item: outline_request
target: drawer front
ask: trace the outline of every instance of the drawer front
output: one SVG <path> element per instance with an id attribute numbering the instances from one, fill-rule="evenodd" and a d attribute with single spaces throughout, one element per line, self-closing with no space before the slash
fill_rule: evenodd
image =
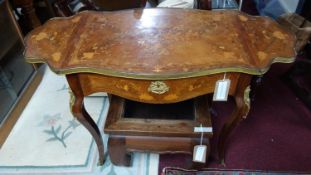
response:
<path id="1" fill-rule="evenodd" d="M 105 92 L 119 96 L 128 99 L 141 102 L 150 103 L 158 103 L 158 104 L 179 102 L 185 100 L 209 93 L 213 93 L 215 86 L 216 81 L 223 79 L 224 75 L 223 73 L 199 77 L 187 78 L 182 79 L 162 80 L 143 80 L 113 77 L 95 74 L 81 73 L 79 77 L 85 97 L 86 96 L 98 92 Z M 240 73 L 227 73 L 225 78 L 229 78 L 231 82 L 229 93 L 231 96 L 235 91 L 237 83 Z"/>

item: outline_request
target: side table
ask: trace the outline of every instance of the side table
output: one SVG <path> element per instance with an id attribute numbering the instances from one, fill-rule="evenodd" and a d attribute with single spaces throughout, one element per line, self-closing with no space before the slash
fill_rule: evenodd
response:
<path id="1" fill-rule="evenodd" d="M 251 75 L 261 75 L 267 72 L 273 62 L 289 63 L 294 61 L 295 52 L 294 50 L 295 38 L 293 34 L 283 29 L 274 21 L 266 17 L 253 17 L 238 11 L 209 11 L 189 9 L 163 9 L 138 9 L 113 12 L 82 12 L 72 17 L 52 19 L 42 26 L 32 31 L 25 39 L 27 46 L 25 57 L 27 61 L 33 63 L 42 62 L 47 63 L 56 74 L 65 74 L 72 91 L 71 107 L 74 116 L 87 128 L 94 138 L 98 147 L 100 164 L 104 163 L 104 148 L 100 130 L 84 108 L 83 97 L 99 91 L 107 92 L 111 98 L 110 119 L 120 118 L 119 109 L 123 103 L 118 97 L 137 102 L 152 104 L 168 104 L 180 102 L 213 93 L 217 81 L 225 79 L 231 81 L 228 94 L 234 97 L 236 104 L 235 109 L 222 128 L 219 140 L 218 149 L 220 161 L 224 159 L 225 143 L 231 132 L 242 119 L 246 117 L 250 107 L 249 95 Z M 148 132 L 148 128 L 137 128 L 141 124 L 141 120 L 131 121 L 108 121 L 105 131 L 129 135 L 131 132 Z M 163 133 L 151 130 L 149 140 L 158 137 L 171 135 L 171 129 L 167 133 L 163 128 Z M 125 141 L 118 138 L 111 138 L 109 144 L 116 146 Z M 136 131 L 121 131 L 116 129 L 113 124 L 129 129 L 136 127 Z M 193 126 L 178 127 L 178 132 L 191 132 L 187 129 Z M 110 157 L 115 157 L 116 152 L 113 148 L 110 152 Z M 127 162 L 125 155 L 122 159 L 114 162 Z M 152 151 L 152 146 L 139 148 Z M 199 117 L 207 121 L 210 120 L 207 113 L 205 117 Z M 130 139 L 128 143 L 135 144 L 135 139 Z M 159 124 L 160 128 L 166 126 Z M 179 123 L 175 122 L 174 126 Z"/>

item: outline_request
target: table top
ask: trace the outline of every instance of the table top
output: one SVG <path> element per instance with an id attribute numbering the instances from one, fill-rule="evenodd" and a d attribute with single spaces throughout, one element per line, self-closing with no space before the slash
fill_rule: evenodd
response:
<path id="1" fill-rule="evenodd" d="M 263 74 L 268 70 L 272 63 L 279 62 L 288 63 L 294 61 L 295 53 L 294 49 L 295 39 L 294 35 L 283 29 L 274 21 L 267 17 L 259 17 L 251 16 L 235 10 L 212 11 L 189 9 L 174 9 L 159 8 L 155 9 L 137 9 L 112 12 L 95 12 L 91 11 L 83 12 L 71 17 L 63 18 L 55 18 L 47 22 L 42 26 L 32 31 L 25 39 L 26 46 L 25 55 L 26 60 L 31 63 L 43 62 L 48 64 L 55 73 L 62 74 L 67 74 L 83 72 L 138 79 L 175 79 L 201 76 L 224 72 L 239 72 L 257 75 Z"/>

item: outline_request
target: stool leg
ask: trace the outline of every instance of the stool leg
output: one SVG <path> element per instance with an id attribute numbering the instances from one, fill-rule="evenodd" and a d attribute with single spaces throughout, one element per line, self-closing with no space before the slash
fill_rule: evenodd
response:
<path id="1" fill-rule="evenodd" d="M 126 151 L 125 138 L 121 136 L 114 136 L 110 135 L 108 141 L 108 151 L 110 158 L 111 162 L 116 165 L 121 166 L 131 166 L 131 155 Z"/>

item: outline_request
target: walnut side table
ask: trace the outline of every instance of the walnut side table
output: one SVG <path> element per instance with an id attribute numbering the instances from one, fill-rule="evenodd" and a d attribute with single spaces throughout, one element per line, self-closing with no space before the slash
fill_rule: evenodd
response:
<path id="1" fill-rule="evenodd" d="M 113 12 L 83 12 L 68 18 L 55 18 L 30 33 L 25 40 L 27 47 L 25 53 L 26 60 L 31 63 L 43 62 L 48 64 L 53 71 L 58 74 L 65 74 L 73 94 L 71 106 L 73 114 L 88 130 L 96 141 L 99 153 L 99 163 L 104 163 L 104 148 L 100 130 L 84 108 L 83 97 L 100 91 L 134 101 L 152 104 L 170 104 L 213 93 L 216 81 L 223 79 L 224 75 L 231 80 L 229 94 L 235 98 L 236 105 L 234 110 L 222 128 L 218 145 L 219 159 L 224 160 L 225 142 L 230 133 L 242 119 L 246 117 L 250 108 L 249 93 L 251 76 L 266 73 L 273 62 L 290 63 L 294 61 L 295 52 L 293 48 L 295 43 L 294 35 L 284 30 L 274 21 L 266 17 L 253 17 L 238 11 L 208 11 L 189 9 L 161 9 L 138 9 Z"/>

